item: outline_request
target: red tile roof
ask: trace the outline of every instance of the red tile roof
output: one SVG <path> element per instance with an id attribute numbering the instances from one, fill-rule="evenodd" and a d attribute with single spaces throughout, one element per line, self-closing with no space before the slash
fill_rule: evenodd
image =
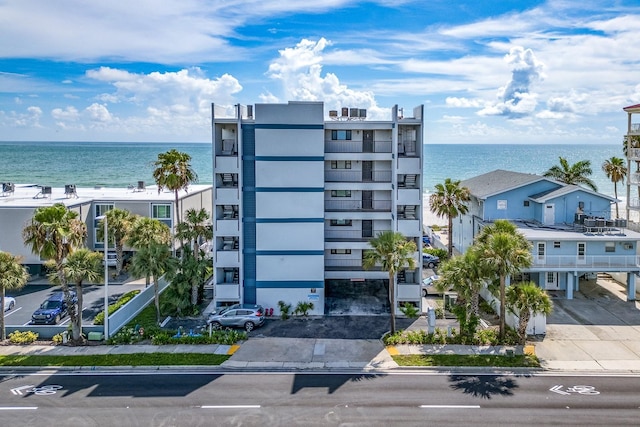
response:
<path id="1" fill-rule="evenodd" d="M 623 110 L 627 112 L 640 112 L 640 104 L 635 104 L 637 105 L 627 106 L 629 107 L 624 107 Z M 635 111 L 636 110 L 638 111 Z"/>

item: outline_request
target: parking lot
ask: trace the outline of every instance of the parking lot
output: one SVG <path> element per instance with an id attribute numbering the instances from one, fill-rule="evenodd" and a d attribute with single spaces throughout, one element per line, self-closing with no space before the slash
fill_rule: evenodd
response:
<path id="1" fill-rule="evenodd" d="M 6 292 L 7 296 L 15 297 L 16 303 L 15 307 L 11 310 L 5 312 L 5 324 L 8 326 L 26 326 L 31 324 L 31 315 L 49 296 L 56 292 L 60 292 L 61 288 L 57 286 L 53 286 L 49 285 L 46 279 L 38 279 L 31 282 L 21 290 L 16 292 Z M 83 288 L 83 306 L 82 319 L 84 325 L 91 325 L 96 314 L 103 310 L 104 306 L 104 286 L 100 284 L 98 285 L 85 285 Z M 115 284 L 110 283 L 108 289 L 110 303 L 115 302 L 123 294 L 135 289 L 144 289 L 144 280 L 140 281 L 135 281 L 124 284 L 119 283 Z M 69 323 L 69 316 L 65 316 L 58 324 L 65 325 Z"/>

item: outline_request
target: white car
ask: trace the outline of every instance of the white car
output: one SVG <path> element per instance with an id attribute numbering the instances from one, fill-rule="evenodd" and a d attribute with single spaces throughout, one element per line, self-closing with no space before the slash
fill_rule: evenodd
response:
<path id="1" fill-rule="evenodd" d="M 439 279 L 441 277 L 437 275 L 433 275 L 423 279 L 422 284 L 422 294 L 425 298 L 429 293 L 437 293 L 434 286 L 433 282 Z"/>
<path id="2" fill-rule="evenodd" d="M 15 299 L 12 297 L 6 296 L 4 300 L 4 310 L 7 311 L 8 311 L 14 308 L 15 304 Z M 1 303 L 1 298 L 0 301 Z"/>

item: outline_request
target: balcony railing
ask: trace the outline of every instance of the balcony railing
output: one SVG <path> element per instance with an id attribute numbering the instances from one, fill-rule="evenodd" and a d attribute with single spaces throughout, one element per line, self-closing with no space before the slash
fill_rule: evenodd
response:
<path id="1" fill-rule="evenodd" d="M 386 230 L 372 230 L 371 237 L 363 237 L 363 233 L 361 229 L 355 230 L 343 230 L 325 229 L 325 240 L 352 241 L 367 241 L 378 235 L 381 232 Z"/>
<path id="2" fill-rule="evenodd" d="M 640 160 L 640 148 L 631 148 L 629 149 L 628 150 L 628 155 L 629 159 L 634 160 Z"/>
<path id="3" fill-rule="evenodd" d="M 600 268 L 607 272 L 609 268 L 637 268 L 640 264 L 640 257 L 635 255 L 614 255 L 608 256 L 604 255 L 586 256 L 569 255 L 565 256 L 546 256 L 542 258 L 535 256 L 533 264 L 535 267 L 556 268 Z"/>
<path id="4" fill-rule="evenodd" d="M 325 181 L 328 182 L 391 182 L 392 174 L 391 170 L 379 170 L 371 171 L 370 175 L 365 174 L 360 170 L 325 170 Z"/>
<path id="5" fill-rule="evenodd" d="M 631 173 L 630 175 L 629 173 L 628 179 L 630 184 L 640 184 L 640 173 Z"/>
<path id="6" fill-rule="evenodd" d="M 336 271 L 366 271 L 362 265 L 362 260 L 358 259 L 345 259 L 325 258 L 325 270 Z M 372 271 L 382 271 L 382 268 L 379 266 L 375 266 L 367 270 Z"/>
<path id="7" fill-rule="evenodd" d="M 632 135 L 640 135 L 640 123 L 633 123 L 630 128 L 629 130 L 629 134 Z"/>
<path id="8" fill-rule="evenodd" d="M 330 153 L 391 153 L 392 141 L 375 141 L 371 143 L 360 141 L 335 141 L 325 141 L 325 152 Z"/>
<path id="9" fill-rule="evenodd" d="M 391 211 L 392 200 L 357 200 L 355 199 L 339 200 L 330 199 L 325 201 L 325 211 Z"/>

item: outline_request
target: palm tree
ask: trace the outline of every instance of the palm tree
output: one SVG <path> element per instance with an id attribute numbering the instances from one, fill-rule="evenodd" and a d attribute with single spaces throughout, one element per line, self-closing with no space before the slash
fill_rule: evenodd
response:
<path id="1" fill-rule="evenodd" d="M 514 225 L 505 220 L 496 220 L 493 224 L 483 228 L 475 243 L 478 247 L 479 254 L 490 272 L 487 278 L 492 279 L 497 275 L 499 279 L 500 305 L 500 338 L 504 339 L 506 328 L 505 321 L 506 311 L 505 307 L 506 293 L 506 280 L 508 276 L 518 273 L 521 269 L 529 267 L 532 263 L 531 245 L 517 229 Z"/>
<path id="2" fill-rule="evenodd" d="M 5 319 L 4 315 L 5 311 L 5 290 L 18 290 L 25 286 L 29 277 L 28 271 L 21 263 L 21 258 L 13 255 L 7 252 L 0 251 L 0 296 L 1 300 L 0 309 L 0 341 L 4 341 L 6 338 Z"/>
<path id="3" fill-rule="evenodd" d="M 132 213 L 124 209 L 115 208 L 107 211 L 105 215 L 107 222 L 109 240 L 114 242 L 116 253 L 116 275 L 120 276 L 123 266 L 123 253 L 126 240 L 136 218 Z M 104 239 L 104 219 L 100 221 L 100 226 L 98 229 L 98 237 Z"/>
<path id="4" fill-rule="evenodd" d="M 614 196 L 616 199 L 616 218 L 619 218 L 619 208 L 617 192 L 617 182 L 624 182 L 624 180 L 627 175 L 628 170 L 623 159 L 614 156 L 607 160 L 603 163 L 602 168 L 608 178 L 613 182 L 614 186 Z"/>
<path id="5" fill-rule="evenodd" d="M 564 183 L 574 185 L 584 185 L 593 190 L 593 191 L 597 191 L 597 187 L 593 181 L 589 177 L 592 173 L 591 164 L 589 160 L 585 160 L 579 161 L 572 165 L 569 165 L 567 159 L 560 156 L 559 159 L 560 164 L 553 166 L 543 174 L 543 176 L 552 178 Z"/>
<path id="6" fill-rule="evenodd" d="M 153 219 L 148 217 L 136 217 L 129 232 L 126 236 L 125 241 L 128 245 L 136 249 L 148 246 L 154 243 L 170 244 L 171 239 L 171 234 L 168 226 L 157 219 Z"/>
<path id="7" fill-rule="evenodd" d="M 155 302 L 157 323 L 160 324 L 159 279 L 164 274 L 171 277 L 176 268 L 177 260 L 172 257 L 170 246 L 166 244 L 152 242 L 150 245 L 139 248 L 133 257 L 131 265 L 131 272 L 136 277 L 145 277 L 147 285 L 152 278 L 154 286 L 154 300 Z"/>
<path id="8" fill-rule="evenodd" d="M 180 224 L 180 211 L 178 203 L 178 192 L 183 189 L 186 191 L 191 183 L 197 182 L 198 178 L 196 173 L 192 168 L 190 163 L 191 159 L 190 155 L 186 153 L 177 151 L 176 149 L 172 149 L 166 152 L 158 154 L 157 160 L 154 163 L 155 168 L 153 172 L 153 176 L 157 184 L 159 194 L 165 187 L 174 192 L 175 198 L 175 205 L 176 225 Z"/>
<path id="9" fill-rule="evenodd" d="M 465 300 L 469 301 L 471 306 L 471 314 L 479 317 L 479 294 L 485 284 L 485 279 L 487 275 L 480 251 L 476 247 L 472 246 L 463 255 L 450 258 L 441 265 L 438 273 L 441 278 L 435 282 L 436 288 L 440 291 L 445 291 L 450 285 Z"/>
<path id="10" fill-rule="evenodd" d="M 396 307 L 395 300 L 395 276 L 397 272 L 406 265 L 410 269 L 415 269 L 415 254 L 417 247 L 413 240 L 408 240 L 400 232 L 385 231 L 380 233 L 374 238 L 370 240 L 371 250 L 367 250 L 364 255 L 363 264 L 365 269 L 373 268 L 376 264 L 380 264 L 383 270 L 387 271 L 389 275 L 389 298 L 391 310 L 391 324 L 390 333 L 395 334 L 395 311 Z"/>
<path id="11" fill-rule="evenodd" d="M 209 222 L 210 216 L 206 210 L 203 208 L 199 210 L 190 209 L 185 212 L 185 221 L 177 225 L 177 237 L 182 241 L 189 241 L 191 245 L 190 251 L 183 251 L 184 256 L 188 253 L 191 258 L 194 258 L 195 263 L 200 264 L 201 255 L 200 245 L 204 242 L 211 240 L 213 236 L 213 229 Z M 204 274 L 206 273 L 206 269 L 202 268 L 195 269 L 200 275 L 192 278 L 191 303 L 193 305 L 197 304 L 200 284 L 205 280 Z"/>
<path id="12" fill-rule="evenodd" d="M 519 317 L 518 333 L 520 337 L 520 342 L 523 346 L 526 342 L 526 329 L 531 316 L 541 313 L 548 315 L 552 310 L 552 302 L 548 294 L 542 289 L 532 282 L 523 282 L 510 287 L 507 291 L 506 300 L 510 310 Z"/>
<path id="13" fill-rule="evenodd" d="M 103 257 L 100 253 L 92 251 L 86 248 L 80 248 L 69 255 L 66 259 L 63 268 L 64 274 L 68 283 L 74 283 L 77 297 L 77 311 L 78 315 L 76 320 L 72 322 L 72 341 L 77 342 L 82 341 L 82 321 L 83 299 L 83 283 L 86 281 L 90 283 L 98 283 L 103 281 L 103 275 L 104 269 L 102 265 Z"/>
<path id="14" fill-rule="evenodd" d="M 430 204 L 430 210 L 439 217 L 448 217 L 448 251 L 450 257 L 453 253 L 452 226 L 453 218 L 468 213 L 468 208 L 466 204 L 470 199 L 470 193 L 468 188 L 460 186 L 460 181 L 453 181 L 449 178 L 446 178 L 444 184 L 440 183 L 435 185 L 435 192 L 431 195 L 429 200 Z"/>
<path id="15" fill-rule="evenodd" d="M 30 223 L 25 226 L 22 233 L 25 245 L 30 246 L 33 253 L 38 254 L 41 258 L 49 260 L 53 263 L 57 277 L 57 281 L 61 286 L 70 309 L 70 317 L 72 322 L 77 322 L 77 316 L 67 283 L 67 279 L 64 273 L 64 260 L 76 248 L 82 246 L 87 233 L 86 226 L 77 213 L 69 210 L 64 204 L 57 203 L 52 206 L 37 208 Z"/>

